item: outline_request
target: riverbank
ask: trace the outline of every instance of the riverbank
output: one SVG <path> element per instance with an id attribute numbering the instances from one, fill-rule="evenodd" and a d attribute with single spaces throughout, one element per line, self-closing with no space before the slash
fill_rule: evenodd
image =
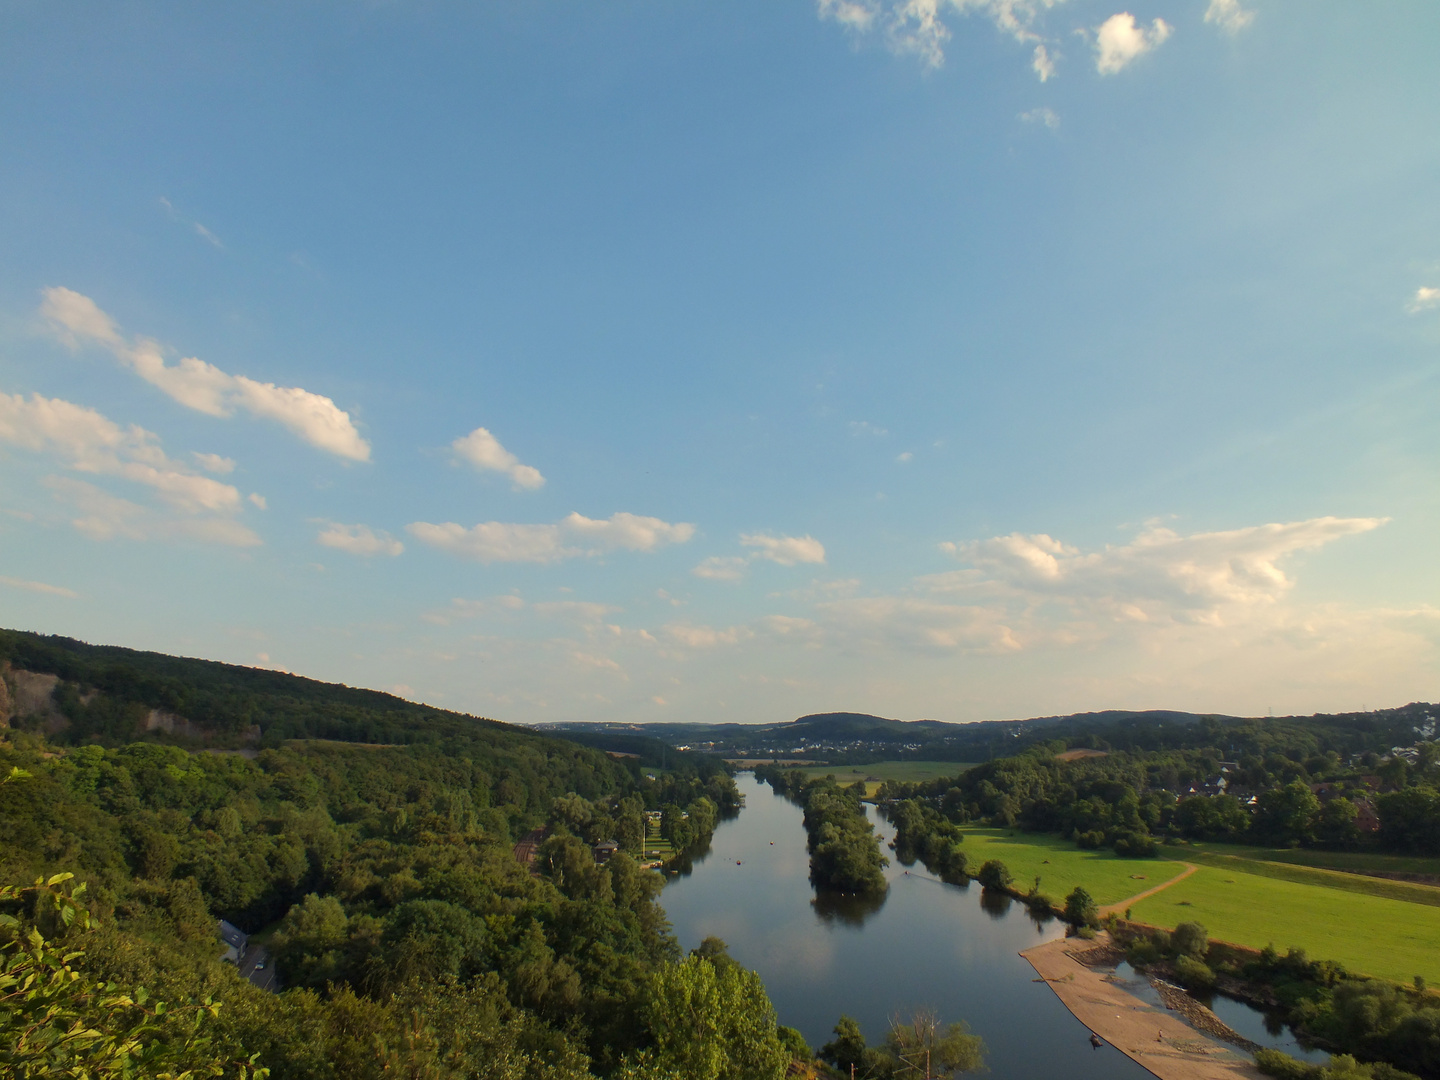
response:
<path id="1" fill-rule="evenodd" d="M 1072 954 L 1104 946 L 1105 938 L 1098 943 L 1074 938 L 1060 938 L 1020 953 L 1072 1014 L 1091 1031 L 1161 1080 L 1263 1080 L 1263 1075 L 1247 1056 L 1201 1033 L 1167 1010 L 1159 1009 L 1131 995 L 1103 971 L 1086 966 Z"/>

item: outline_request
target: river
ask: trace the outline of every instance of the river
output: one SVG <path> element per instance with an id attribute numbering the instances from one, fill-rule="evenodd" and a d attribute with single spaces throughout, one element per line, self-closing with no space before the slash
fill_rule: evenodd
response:
<path id="1" fill-rule="evenodd" d="M 832 1030 L 842 1012 L 858 1020 L 869 1042 L 882 1041 L 892 1014 L 929 1006 L 946 1023 L 962 1019 L 985 1040 L 990 1074 L 1012 1080 L 1152 1080 L 1151 1074 L 1108 1045 L 1092 1050 L 1085 1029 L 1017 953 L 1064 933 L 1059 921 L 1036 922 L 1019 903 L 982 901 L 980 886 L 956 887 L 934 880 L 919 863 L 908 872 L 891 859 L 888 896 L 877 903 L 819 901 L 808 880 L 808 861 L 800 809 L 746 773 L 736 778 L 747 804 L 739 817 L 720 824 L 708 852 L 694 859 L 689 873 L 669 879 L 661 900 L 682 948 L 688 951 L 709 935 L 724 939 L 734 959 L 761 974 L 782 1023 L 794 1027 L 817 1049 L 832 1038 Z M 888 841 L 894 831 L 867 806 L 872 822 Z"/>

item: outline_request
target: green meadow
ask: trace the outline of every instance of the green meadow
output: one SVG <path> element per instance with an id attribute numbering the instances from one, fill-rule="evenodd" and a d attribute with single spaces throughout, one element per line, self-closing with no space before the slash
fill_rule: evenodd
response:
<path id="1" fill-rule="evenodd" d="M 1186 869 L 1181 863 L 1164 859 L 1123 859 L 1106 850 L 1081 850 L 1073 842 L 1049 835 L 1024 833 L 1011 829 L 966 827 L 964 848 L 972 874 L 986 861 L 998 858 L 1011 871 L 1016 889 L 1028 892 L 1036 876 L 1040 876 L 1040 891 L 1059 904 L 1075 886 L 1083 886 L 1101 906 L 1116 903 L 1174 879 Z"/>
<path id="2" fill-rule="evenodd" d="M 1213 938 L 1257 949 L 1273 944 L 1280 952 L 1300 947 L 1313 959 L 1337 960 L 1351 971 L 1409 984 L 1416 975 L 1440 984 L 1440 889 L 1258 858 L 1266 849 L 1214 845 L 1163 847 L 1161 859 L 1123 859 L 1107 851 L 1085 851 L 1058 837 L 991 828 L 966 828 L 964 846 L 973 872 L 987 859 L 998 858 L 1010 869 L 1017 889 L 1028 889 L 1038 874 L 1041 891 L 1058 903 L 1077 885 L 1084 886 L 1100 905 L 1116 904 L 1156 886 L 1175 881 L 1158 894 L 1132 904 L 1133 920 L 1170 929 L 1184 921 L 1201 922 Z M 1184 861 L 1197 865 L 1196 872 L 1180 881 Z"/>
<path id="3" fill-rule="evenodd" d="M 1273 944 L 1281 953 L 1292 947 L 1303 948 L 1312 959 L 1338 960 L 1349 970 L 1408 984 L 1416 974 L 1433 983 L 1440 980 L 1440 907 L 1311 883 L 1292 881 L 1245 872 L 1238 860 L 1233 868 L 1202 864 L 1196 873 L 1133 907 L 1134 920 L 1169 928 L 1185 920 L 1203 923 L 1213 938 L 1255 948 Z"/>
<path id="4" fill-rule="evenodd" d="M 972 767 L 970 763 L 919 761 L 884 761 L 865 765 L 825 765 L 805 766 L 799 770 L 809 778 L 833 775 L 839 784 L 847 786 L 857 781 L 867 780 L 867 797 L 874 795 L 881 782 L 888 780 L 912 783 L 957 776 Z"/>

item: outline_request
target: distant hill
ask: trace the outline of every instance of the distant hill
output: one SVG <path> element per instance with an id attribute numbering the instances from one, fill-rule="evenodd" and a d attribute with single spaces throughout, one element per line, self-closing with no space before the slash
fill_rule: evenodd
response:
<path id="1" fill-rule="evenodd" d="M 557 747 L 556 742 L 530 729 L 414 703 L 387 693 L 320 681 L 285 673 L 10 630 L 0 630 L 0 725 L 43 728 L 52 740 L 75 742 L 91 739 L 117 745 L 143 736 L 220 747 L 274 746 L 287 739 L 326 739 L 353 743 L 392 744 L 511 740 Z"/>

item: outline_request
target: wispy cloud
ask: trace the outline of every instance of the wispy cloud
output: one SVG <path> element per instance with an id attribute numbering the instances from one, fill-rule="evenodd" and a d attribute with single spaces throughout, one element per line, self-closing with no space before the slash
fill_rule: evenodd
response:
<path id="1" fill-rule="evenodd" d="M 137 426 L 123 428 L 93 409 L 33 393 L 30 399 L 0 393 L 0 442 L 59 459 L 65 467 L 82 472 L 114 476 L 149 487 L 173 507 L 186 512 L 232 512 L 240 508 L 241 496 L 236 488 L 199 474 L 184 464 L 168 457 L 160 447 L 155 435 Z"/>
<path id="2" fill-rule="evenodd" d="M 1205 23 L 1218 25 L 1223 31 L 1232 35 L 1237 34 L 1252 23 L 1255 17 L 1254 12 L 1243 8 L 1239 0 L 1210 0 L 1204 18 Z"/>
<path id="3" fill-rule="evenodd" d="M 1048 107 L 1040 107 L 1019 114 L 1019 119 L 1023 122 L 1033 124 L 1041 124 L 1049 130 L 1058 130 L 1060 123 L 1060 117 Z"/>
<path id="4" fill-rule="evenodd" d="M 824 564 L 826 555 L 823 544 L 809 535 L 801 537 L 777 536 L 761 533 L 740 535 L 740 545 L 752 549 L 746 556 L 711 556 L 692 569 L 692 575 L 705 579 L 734 582 L 744 579 L 750 562 L 761 559 L 788 567 L 803 563 L 810 564 Z"/>
<path id="5" fill-rule="evenodd" d="M 172 220 L 186 225 L 198 236 L 216 248 L 223 250 L 224 245 L 218 237 L 209 229 L 199 222 L 180 213 L 168 198 L 162 196 L 158 202 L 166 211 Z"/>
<path id="6" fill-rule="evenodd" d="M 103 346 L 141 377 L 182 405 L 211 416 L 228 417 L 240 410 L 275 421 L 318 449 L 352 460 L 369 461 L 371 447 L 359 434 L 350 416 L 329 398 L 295 387 L 282 387 L 227 373 L 197 358 L 183 358 L 175 365 L 166 364 L 164 349 L 155 341 L 142 337 L 126 340 L 111 317 L 90 298 L 65 287 L 45 288 L 40 313 L 48 320 L 59 339 L 74 347 L 84 342 Z"/>
<path id="7" fill-rule="evenodd" d="M 138 541 L 164 541 L 187 540 L 201 543 L 240 547 L 258 546 L 262 541 L 252 530 L 234 518 L 219 515 L 193 516 L 168 513 L 114 495 L 84 481 L 62 476 L 51 476 L 44 481 L 57 500 L 74 508 L 80 514 L 70 522 L 76 530 L 93 539 L 103 541 L 120 538 Z"/>
<path id="8" fill-rule="evenodd" d="M 687 542 L 695 535 L 692 523 L 668 523 L 660 519 L 619 512 L 606 519 L 589 519 L 575 512 L 556 524 L 532 524 L 485 522 L 467 528 L 453 522 L 438 524 L 415 522 L 406 527 L 412 536 L 431 547 L 483 563 L 506 562 L 549 563 L 577 557 L 592 557 L 615 551 L 652 551 L 667 545 Z"/>
<path id="9" fill-rule="evenodd" d="M 1101 75 L 1116 74 L 1138 57 L 1158 47 L 1172 34 L 1172 27 L 1162 19 L 1156 18 L 1148 28 L 1137 24 L 1134 16 L 1127 12 L 1114 14 L 1095 30 L 1096 68 Z"/>
<path id="10" fill-rule="evenodd" d="M 1028 604 L 1050 601 L 1090 615 L 1137 622 L 1178 621 L 1223 625 L 1256 608 L 1276 604 L 1294 585 L 1281 566 L 1291 555 L 1381 527 L 1388 518 L 1324 518 L 1184 536 L 1164 527 L 1149 527 L 1131 543 L 1085 553 L 1046 534 L 1016 534 L 960 544 L 943 544 L 942 548 L 974 569 L 922 579 L 931 589 L 1019 599 Z"/>
<path id="11" fill-rule="evenodd" d="M 1021 44 L 1036 44 L 1031 66 L 1042 82 L 1054 75 L 1054 65 L 1037 25 L 1044 13 L 1064 0 L 818 0 L 817 9 L 821 19 L 835 22 L 858 37 L 877 32 L 893 54 L 915 56 L 927 68 L 938 68 L 944 64 L 946 44 L 952 36 L 952 31 L 942 16 L 947 13 L 959 16 L 977 15 L 989 19 L 999 31 Z"/>
<path id="12" fill-rule="evenodd" d="M 320 545 L 363 557 L 379 555 L 398 556 L 404 551 L 404 544 L 383 530 L 374 530 L 363 524 L 350 525 L 327 521 L 316 539 Z"/>
<path id="13" fill-rule="evenodd" d="M 0 576 L 0 585 L 15 589 L 70 599 L 78 599 L 79 594 L 67 588 L 52 585 L 41 582 L 25 580 L 4 576 Z"/>
<path id="14" fill-rule="evenodd" d="M 1406 305 L 1406 311 L 1411 314 L 1417 314 L 1440 307 L 1440 288 L 1421 286 Z"/>
<path id="15" fill-rule="evenodd" d="M 478 427 L 467 435 L 456 439 L 451 446 L 459 458 L 467 462 L 479 471 L 495 471 L 509 476 L 516 490 L 533 490 L 542 487 L 546 481 L 538 469 L 521 463 L 515 455 L 504 448 L 495 436 L 484 427 Z"/>

